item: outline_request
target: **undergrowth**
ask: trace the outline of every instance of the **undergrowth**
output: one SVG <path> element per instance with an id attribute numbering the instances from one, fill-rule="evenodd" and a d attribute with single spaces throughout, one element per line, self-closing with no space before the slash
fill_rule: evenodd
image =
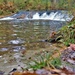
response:
<path id="1" fill-rule="evenodd" d="M 63 34 L 63 41 L 64 39 L 63 43 L 67 46 L 71 45 L 69 44 L 71 43 L 75 44 L 75 20 L 73 21 L 72 21 L 65 26 L 61 28 L 60 33 Z"/>
<path id="2" fill-rule="evenodd" d="M 48 53 L 44 53 L 44 55 L 37 56 L 36 60 L 32 60 L 32 61 L 34 64 L 29 63 L 28 65 L 30 66 L 26 69 L 32 68 L 31 69 L 35 70 L 40 69 L 47 67 L 49 67 L 53 69 L 60 67 L 61 63 L 60 56 L 59 54 L 59 57 L 55 58 L 52 56 L 54 54 L 50 53 L 52 54 Z M 40 59 L 37 58 L 41 57 L 40 58 Z"/>
<path id="3" fill-rule="evenodd" d="M 65 10 L 69 10 L 73 12 L 75 12 L 75 4 L 74 0 L 65 0 L 67 1 L 63 0 L 34 0 L 36 1 L 32 0 L 1 0 L 0 3 L 0 11 L 1 9 L 0 13 L 1 15 L 9 12 L 12 13 L 18 12 L 16 11 L 19 10 L 59 10 L 57 9 L 61 10 L 64 9 Z"/>

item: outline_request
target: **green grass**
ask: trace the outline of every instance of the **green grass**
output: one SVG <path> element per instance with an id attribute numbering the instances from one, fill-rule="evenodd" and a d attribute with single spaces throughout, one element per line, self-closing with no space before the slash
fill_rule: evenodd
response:
<path id="1" fill-rule="evenodd" d="M 14 4 L 11 10 L 9 6 L 8 10 L 6 6 L 2 9 L 1 9 L 0 13 L 1 15 L 6 13 L 5 12 L 7 13 L 8 12 L 12 12 L 16 12 L 20 10 L 49 10 L 56 9 L 60 9 L 73 10 L 75 8 L 75 4 L 74 0 L 65 0 L 67 1 L 63 0 L 60 0 L 57 2 L 56 3 L 52 1 L 48 0 L 34 0 L 36 1 L 32 0 L 0 0 L 0 4 L 6 5 L 5 4 L 7 3 L 3 4 L 3 3 L 7 1 L 8 2 L 13 2 Z M 11 14 L 9 13 L 7 14 Z M 4 10 L 4 8 L 5 8 L 5 9 Z M 8 11 L 5 11 L 6 10 Z"/>
<path id="2" fill-rule="evenodd" d="M 47 67 L 51 67 L 49 68 L 55 69 L 56 67 L 60 67 L 61 63 L 60 57 L 54 58 L 51 56 L 54 54 L 50 53 L 52 54 L 48 53 L 43 54 L 45 55 L 40 55 L 40 57 L 39 61 L 37 58 L 39 58 L 39 57 L 38 55 L 36 59 L 36 60 L 32 60 L 32 61 L 34 64 L 29 63 L 28 66 L 29 64 L 29 68 L 26 69 L 29 69 L 30 68 L 34 70 L 41 69 Z M 59 54 L 59 56 L 60 56 L 60 55 Z"/>
<path id="3" fill-rule="evenodd" d="M 64 35 L 63 36 L 63 43 L 67 46 L 69 46 L 70 43 L 74 43 L 75 45 L 75 20 L 73 21 L 69 22 L 71 23 L 66 23 L 68 24 L 60 29 L 60 34 Z"/>
<path id="4" fill-rule="evenodd" d="M 54 58 L 51 62 L 52 65 L 56 67 L 56 68 L 61 66 L 61 61 L 60 57 L 55 57 L 57 58 Z"/>
<path id="5" fill-rule="evenodd" d="M 48 53 L 47 53 L 45 54 L 43 55 L 45 56 L 40 55 L 40 59 L 38 60 L 31 60 L 36 64 L 34 65 L 28 64 L 30 65 L 30 69 L 31 68 L 34 70 L 40 69 L 45 67 L 49 65 L 50 64 L 50 66 L 54 67 L 48 62 L 50 61 L 50 56 L 52 56 Z M 38 57 L 39 57 L 39 56 L 38 55 Z"/>

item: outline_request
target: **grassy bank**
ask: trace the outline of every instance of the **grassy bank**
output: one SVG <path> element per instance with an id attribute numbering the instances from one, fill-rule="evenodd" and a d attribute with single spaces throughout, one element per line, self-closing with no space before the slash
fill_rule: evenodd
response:
<path id="1" fill-rule="evenodd" d="M 75 3 L 74 0 L 65 0 L 67 1 L 63 0 L 34 0 L 36 1 L 32 0 L 9 0 L 11 1 L 7 0 L 0 0 L 0 15 L 7 14 L 15 13 L 16 12 L 20 10 L 50 10 L 57 9 L 55 10 L 60 9 L 73 10 L 71 11 L 75 12 L 73 11 L 75 7 Z"/>
<path id="2" fill-rule="evenodd" d="M 56 32 L 52 32 L 51 36 L 48 40 L 48 42 L 53 42 L 51 43 L 57 42 L 55 43 L 59 42 L 60 44 L 60 42 L 67 46 L 69 46 L 71 44 L 75 44 L 75 19 L 73 20 L 72 21 L 68 23 L 64 26 L 58 31 Z"/>
<path id="3" fill-rule="evenodd" d="M 72 21 L 65 26 L 61 28 L 60 33 L 63 34 L 63 43 L 68 46 L 72 43 L 73 44 L 74 43 L 75 45 L 75 20 Z"/>

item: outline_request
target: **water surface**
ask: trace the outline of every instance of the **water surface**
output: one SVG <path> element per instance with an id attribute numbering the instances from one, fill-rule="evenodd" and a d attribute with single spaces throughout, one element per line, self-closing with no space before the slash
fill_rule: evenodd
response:
<path id="1" fill-rule="evenodd" d="M 44 42 L 41 42 L 41 40 L 45 40 L 45 39 L 49 38 L 49 36 L 52 31 L 56 31 L 60 29 L 61 27 L 65 25 L 65 22 L 59 21 L 43 20 L 45 21 L 41 20 L 33 20 L 35 21 L 31 20 L 33 21 L 22 20 L 18 21 L 20 20 L 17 20 L 13 21 L 4 21 L 0 22 L 0 52 L 7 51 L 12 51 L 16 52 L 24 50 L 33 50 L 31 49 L 35 50 L 37 49 L 44 48 L 46 46 Z"/>

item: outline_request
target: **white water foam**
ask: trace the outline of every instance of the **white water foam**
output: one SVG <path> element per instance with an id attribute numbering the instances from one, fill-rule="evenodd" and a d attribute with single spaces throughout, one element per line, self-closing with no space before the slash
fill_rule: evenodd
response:
<path id="1" fill-rule="evenodd" d="M 71 21 L 73 19 L 73 16 L 72 15 L 70 16 L 70 14 L 66 13 L 66 11 L 64 12 L 61 11 L 60 13 L 59 11 L 53 12 L 54 11 L 50 12 L 50 14 L 47 14 L 47 12 L 45 12 L 40 15 L 37 11 L 35 14 L 32 15 L 32 18 L 29 18 L 28 16 L 25 16 L 25 18 L 23 19 L 22 18 L 17 19 L 17 17 L 15 17 L 15 15 L 19 17 L 19 16 L 21 16 L 22 14 L 19 15 L 18 13 L 13 15 L 13 16 L 9 16 L 9 17 L 1 18 L 0 20 L 55 20 L 55 21 Z M 25 15 L 26 15 L 26 14 Z"/>
<path id="2" fill-rule="evenodd" d="M 37 13 L 33 15 L 33 19 L 40 19 L 39 13 Z"/>
<path id="3" fill-rule="evenodd" d="M 4 17 L 6 18 L 1 18 L 0 20 L 13 20 L 15 18 L 8 17 Z"/>
<path id="4" fill-rule="evenodd" d="M 53 13 L 55 12 L 51 12 L 48 16 L 46 12 L 44 13 L 40 16 L 39 17 L 39 13 L 34 14 L 32 19 L 36 19 L 39 20 L 37 19 L 50 20 L 63 21 L 71 21 L 73 17 L 72 15 L 71 18 L 68 14 L 64 15 L 66 14 L 62 14 L 57 12 Z"/>
<path id="5" fill-rule="evenodd" d="M 5 18 L 1 18 L 0 20 L 14 20 L 16 18 L 6 17 Z"/>

